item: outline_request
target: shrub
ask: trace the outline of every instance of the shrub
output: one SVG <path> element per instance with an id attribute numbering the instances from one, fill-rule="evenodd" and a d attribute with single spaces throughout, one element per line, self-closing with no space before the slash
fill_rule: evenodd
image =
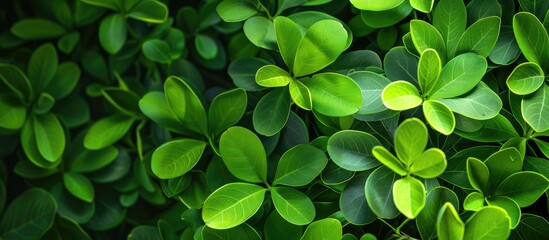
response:
<path id="1" fill-rule="evenodd" d="M 549 88 L 545 72 L 549 72 L 549 1 L 517 0 L 222 0 L 184 1 L 154 0 L 33 0 L 0 2 L 0 159 L 0 239 L 213 239 L 266 240 L 441 239 L 548 239 L 549 139 Z"/>

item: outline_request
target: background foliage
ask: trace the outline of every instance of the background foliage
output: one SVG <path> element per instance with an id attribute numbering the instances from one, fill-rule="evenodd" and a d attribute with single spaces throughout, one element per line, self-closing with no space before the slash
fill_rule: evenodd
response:
<path id="1" fill-rule="evenodd" d="M 143 0 L 32 0 L 0 2 L 0 216 L 0 239 L 300 239 L 304 240 L 401 239 L 549 239 L 548 205 L 549 173 L 549 87 L 545 72 L 549 72 L 549 1 L 523 0 L 211 0 L 195 1 Z"/>

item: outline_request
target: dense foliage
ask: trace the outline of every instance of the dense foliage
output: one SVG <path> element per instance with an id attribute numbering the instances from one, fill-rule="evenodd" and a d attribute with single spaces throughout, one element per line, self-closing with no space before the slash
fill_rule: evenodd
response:
<path id="1" fill-rule="evenodd" d="M 544 72 L 549 72 L 549 1 L 533 0 L 219 0 L 188 1 L 152 0 L 5 0 L 0 2 L 0 205 L 0 239 L 195 239 L 282 240 L 423 239 L 549 239 L 549 83 Z"/>

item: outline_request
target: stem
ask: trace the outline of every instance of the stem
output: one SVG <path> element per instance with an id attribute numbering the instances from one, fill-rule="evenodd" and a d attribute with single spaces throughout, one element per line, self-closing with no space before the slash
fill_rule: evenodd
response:
<path id="1" fill-rule="evenodd" d="M 258 0 L 259 5 L 266 13 L 268 18 L 272 20 L 273 18 L 270 13 L 268 9 L 259 1 Z"/>
<path id="2" fill-rule="evenodd" d="M 396 229 L 396 233 L 400 235 L 401 235 L 401 231 L 402 227 L 406 226 L 404 225 L 406 224 L 411 220 L 407 218 L 407 219 L 402 222 Z"/>
<path id="3" fill-rule="evenodd" d="M 398 230 L 396 229 L 390 224 L 383 219 L 382 218 L 378 218 L 378 220 L 379 220 L 385 224 L 395 232 L 395 233 L 400 234 L 396 231 Z"/>

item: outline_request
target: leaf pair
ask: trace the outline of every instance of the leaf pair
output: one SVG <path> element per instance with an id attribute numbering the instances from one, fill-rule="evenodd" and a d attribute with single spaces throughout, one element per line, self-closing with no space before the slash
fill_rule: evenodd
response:
<path id="1" fill-rule="evenodd" d="M 465 224 L 463 223 L 454 207 L 451 203 L 447 202 L 439 211 L 436 224 L 437 234 L 438 239 L 444 240 L 465 239 L 505 239 L 509 237 L 510 231 L 509 225 L 510 223 L 510 219 L 504 209 L 496 206 L 490 206 L 484 207 L 472 215 Z"/>
<path id="2" fill-rule="evenodd" d="M 424 207 L 426 194 L 424 184 L 420 181 L 409 174 L 413 174 L 423 178 L 433 178 L 438 176 L 443 173 L 447 166 L 445 155 L 440 149 L 435 148 L 431 148 L 424 151 L 428 141 L 428 134 L 426 126 L 420 120 L 415 118 L 404 120 L 395 131 L 395 145 L 396 157 L 383 146 L 375 146 L 372 150 L 373 156 L 386 166 L 399 175 L 407 177 L 395 181 L 392 188 L 393 194 L 393 200 L 398 210 L 409 218 L 415 218 Z"/>

